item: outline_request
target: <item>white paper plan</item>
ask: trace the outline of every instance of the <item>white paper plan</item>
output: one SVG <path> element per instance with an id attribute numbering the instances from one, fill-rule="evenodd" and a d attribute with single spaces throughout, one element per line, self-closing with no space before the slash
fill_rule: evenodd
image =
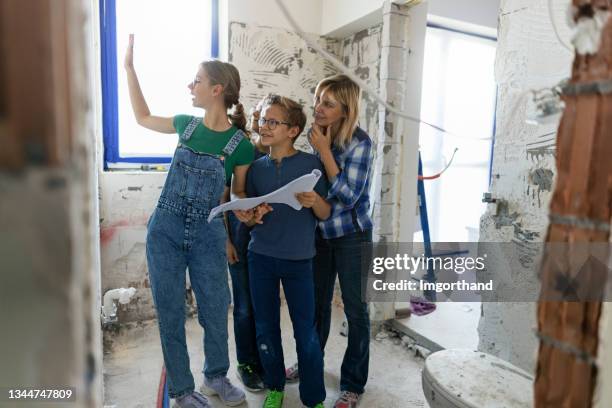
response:
<path id="1" fill-rule="evenodd" d="M 212 209 L 208 218 L 208 223 L 220 213 L 230 210 L 247 210 L 255 207 L 263 203 L 280 203 L 288 205 L 296 210 L 300 210 L 302 206 L 295 196 L 298 193 L 312 191 L 321 176 L 321 170 L 315 169 L 309 174 L 303 175 L 284 186 L 264 196 L 233 200 L 218 206 Z"/>

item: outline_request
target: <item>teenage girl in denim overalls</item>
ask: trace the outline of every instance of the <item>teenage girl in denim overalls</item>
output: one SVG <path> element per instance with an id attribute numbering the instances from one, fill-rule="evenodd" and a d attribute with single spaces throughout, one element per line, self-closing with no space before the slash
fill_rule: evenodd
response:
<path id="1" fill-rule="evenodd" d="M 193 99 L 193 105 L 205 109 L 205 118 L 199 118 L 182 115 L 171 117 L 152 116 L 140 88 L 133 64 L 133 36 L 131 36 L 125 60 L 130 98 L 137 122 L 144 127 L 164 133 L 179 133 L 179 143 L 157 206 L 149 222 L 146 244 L 147 260 L 154 303 L 156 307 L 163 354 L 168 377 L 169 395 L 175 399 L 175 406 L 201 408 L 210 406 L 206 398 L 196 391 L 190 368 L 185 336 L 185 270 L 189 270 L 191 284 L 196 297 L 199 321 L 205 332 L 204 347 L 205 357 L 203 393 L 218 396 L 228 406 L 240 405 L 245 399 L 244 392 L 232 385 L 226 377 L 229 367 L 228 350 L 227 313 L 230 301 L 226 257 L 226 233 L 222 217 L 206 222 L 210 210 L 219 204 L 221 197 L 228 196 L 229 182 L 233 176 L 233 192 L 240 197 L 244 195 L 245 176 L 253 156 L 253 148 L 243 132 L 246 120 L 239 98 L 240 80 L 238 72 L 233 65 L 217 61 L 208 61 L 201 64 L 195 79 L 189 86 Z M 235 105 L 236 109 L 229 121 L 227 110 Z"/>

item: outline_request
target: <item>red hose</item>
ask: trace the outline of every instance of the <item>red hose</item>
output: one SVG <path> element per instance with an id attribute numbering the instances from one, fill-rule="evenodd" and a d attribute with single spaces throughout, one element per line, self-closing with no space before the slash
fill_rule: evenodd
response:
<path id="1" fill-rule="evenodd" d="M 454 158 L 455 154 L 458 149 L 459 148 L 455 148 L 450 160 L 443 170 L 438 173 L 434 175 L 428 176 L 419 175 L 417 180 L 431 180 L 439 178 L 450 166 L 451 165 Z"/>
<path id="2" fill-rule="evenodd" d="M 165 365 L 163 365 L 160 377 L 160 380 L 158 388 L 157 399 L 156 408 L 165 408 L 163 407 L 164 401 L 164 396 L 165 392 L 164 392 L 166 380 L 166 370 Z"/>

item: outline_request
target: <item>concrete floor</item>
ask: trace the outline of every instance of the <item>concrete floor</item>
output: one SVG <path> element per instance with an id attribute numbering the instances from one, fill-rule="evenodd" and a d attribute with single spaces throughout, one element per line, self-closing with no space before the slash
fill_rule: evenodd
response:
<path id="1" fill-rule="evenodd" d="M 162 363 L 162 356 L 156 322 L 147 322 L 117 335 L 112 338 L 112 344 L 107 344 L 104 361 L 105 408 L 154 408 Z M 421 372 L 424 360 L 415 357 L 410 351 L 398 344 L 399 340 L 387 337 L 381 340 L 372 340 L 370 352 L 370 372 L 368 385 L 359 405 L 364 408 L 398 408 L 427 407 L 421 385 Z M 331 334 L 326 348 L 325 365 L 325 380 L 327 391 L 326 407 L 332 407 L 338 395 L 340 366 L 346 345 L 346 338 L 338 334 L 343 320 L 342 308 L 334 307 Z M 202 330 L 195 318 L 190 318 L 186 325 L 188 345 L 190 351 L 192 371 L 198 388 L 202 380 L 201 368 L 203 364 L 202 339 Z M 286 366 L 296 361 L 295 345 L 287 308 L 283 305 L 282 316 L 283 342 Z M 297 384 L 289 384 L 286 388 L 284 408 L 301 407 Z M 228 375 L 234 384 L 240 384 L 236 378 L 235 369 L 235 345 L 232 331 L 230 328 L 230 359 L 232 366 Z M 264 393 L 247 393 L 247 402 L 240 406 L 259 407 L 263 404 Z M 218 398 L 214 397 L 210 399 L 214 407 L 224 407 Z M 230 314 L 229 328 L 233 327 Z"/>
<path id="2" fill-rule="evenodd" d="M 437 302 L 435 312 L 422 316 L 413 315 L 408 318 L 398 319 L 393 322 L 394 327 L 406 334 L 428 349 L 433 352 L 445 349 L 452 349 L 456 348 L 473 350 L 477 350 L 479 341 L 478 334 L 478 327 L 481 311 L 481 302 Z M 397 307 L 403 307 L 408 304 L 401 304 Z"/>

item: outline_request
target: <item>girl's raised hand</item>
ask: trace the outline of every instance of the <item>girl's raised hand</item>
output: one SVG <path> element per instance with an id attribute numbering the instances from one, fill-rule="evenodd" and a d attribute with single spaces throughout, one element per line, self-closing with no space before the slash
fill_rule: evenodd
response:
<path id="1" fill-rule="evenodd" d="M 134 68 L 133 61 L 133 56 L 134 38 L 134 34 L 130 34 L 129 37 L 129 41 L 125 56 L 124 63 L 125 70 L 126 69 L 132 69 Z"/>
<path id="2" fill-rule="evenodd" d="M 331 126 L 329 126 L 325 129 L 315 124 L 313 124 L 309 137 L 310 144 L 314 149 L 320 153 L 325 150 L 329 150 L 331 147 Z"/>

